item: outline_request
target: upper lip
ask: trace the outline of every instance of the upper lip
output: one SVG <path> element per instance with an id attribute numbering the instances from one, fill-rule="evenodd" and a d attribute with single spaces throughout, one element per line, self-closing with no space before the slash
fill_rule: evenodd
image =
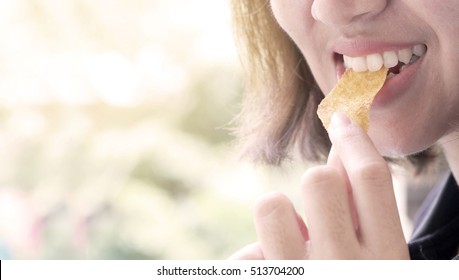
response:
<path id="1" fill-rule="evenodd" d="M 335 53 L 352 57 L 363 56 L 376 53 L 381 53 L 387 51 L 396 51 L 412 47 L 422 42 L 414 42 L 396 43 L 385 41 L 379 41 L 359 39 L 357 40 L 344 40 L 338 41 L 334 44 L 333 49 Z"/>

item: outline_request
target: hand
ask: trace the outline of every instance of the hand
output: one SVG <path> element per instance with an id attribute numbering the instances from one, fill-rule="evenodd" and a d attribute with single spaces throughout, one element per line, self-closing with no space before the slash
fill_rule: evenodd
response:
<path id="1" fill-rule="evenodd" d="M 259 243 L 252 244 L 235 253 L 231 259 L 409 259 L 406 243 L 404 239 L 393 190 L 391 173 L 387 164 L 378 152 L 366 133 L 357 125 L 342 114 L 334 114 L 329 130 L 330 138 L 333 144 L 327 164 L 309 169 L 304 175 L 302 183 L 302 195 L 307 226 L 295 210 L 290 200 L 282 194 L 270 194 L 261 198 L 255 205 L 254 217 Z"/>

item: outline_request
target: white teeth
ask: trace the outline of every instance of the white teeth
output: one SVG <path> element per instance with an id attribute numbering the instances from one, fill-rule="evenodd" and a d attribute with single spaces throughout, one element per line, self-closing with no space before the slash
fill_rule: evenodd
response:
<path id="1" fill-rule="evenodd" d="M 357 72 L 364 72 L 368 70 L 366 59 L 366 57 L 354 57 L 356 58 L 351 58 L 350 63 L 351 64 L 354 71 Z"/>
<path id="2" fill-rule="evenodd" d="M 344 65 L 346 69 L 351 68 L 352 68 L 351 60 L 352 59 L 348 56 L 343 55 Z"/>
<path id="3" fill-rule="evenodd" d="M 427 50 L 427 47 L 423 44 L 419 44 L 421 45 L 417 45 L 413 47 L 413 54 L 420 57 L 421 56 L 425 54 Z"/>
<path id="4" fill-rule="evenodd" d="M 378 54 L 372 54 L 367 56 L 366 59 L 367 64 L 368 68 L 369 71 L 372 72 L 379 70 L 383 65 L 384 64 L 383 57 L 382 55 L 377 53 Z"/>
<path id="5" fill-rule="evenodd" d="M 404 62 L 402 63 L 408 64 L 410 61 L 411 57 L 413 54 L 413 52 L 411 48 L 407 48 L 409 49 L 405 49 L 398 51 L 398 55 L 399 61 Z"/>
<path id="6" fill-rule="evenodd" d="M 388 51 L 383 53 L 384 65 L 386 68 L 390 68 L 395 66 L 397 65 L 399 61 L 398 60 L 398 56 L 396 52 L 394 51 Z"/>
<path id="7" fill-rule="evenodd" d="M 391 68 L 396 66 L 399 62 L 399 61 L 406 65 L 407 65 L 415 61 L 420 57 L 424 55 L 427 51 L 427 47 L 423 44 L 413 46 L 412 48 L 403 49 L 398 51 L 387 51 L 382 53 L 378 53 L 372 54 L 366 56 L 354 57 L 343 55 L 343 57 L 345 68 L 352 68 L 356 72 L 372 71 L 373 72 L 379 70 L 383 66 L 387 68 Z"/>

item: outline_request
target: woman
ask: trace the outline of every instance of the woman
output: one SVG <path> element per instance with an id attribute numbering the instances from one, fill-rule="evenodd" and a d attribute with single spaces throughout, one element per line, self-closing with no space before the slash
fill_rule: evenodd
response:
<path id="1" fill-rule="evenodd" d="M 305 172 L 302 182 L 302 195 L 307 226 L 300 218 L 289 199 L 281 194 L 271 194 L 261 198 L 256 205 L 254 216 L 259 242 L 245 247 L 232 256 L 239 259 L 452 259 L 459 253 L 459 190 L 455 178 L 459 178 L 459 78 L 459 36 L 459 1 L 412 0 L 231 0 L 244 64 L 248 71 L 248 90 L 242 114 L 240 135 L 245 147 L 245 152 L 256 160 L 279 164 L 295 146 L 305 159 L 326 162 Z M 407 157 L 420 171 L 429 163 L 434 145 L 440 147 L 450 167 L 451 175 L 431 196 L 422 210 L 421 218 L 412 240 L 407 244 L 403 236 L 393 191 L 390 170 L 385 159 Z M 383 66 L 389 67 L 389 76 L 372 105 L 368 134 L 343 114 L 334 114 L 328 136 L 316 114 L 317 105 L 335 85 L 347 67 L 356 71 L 377 70 Z"/>

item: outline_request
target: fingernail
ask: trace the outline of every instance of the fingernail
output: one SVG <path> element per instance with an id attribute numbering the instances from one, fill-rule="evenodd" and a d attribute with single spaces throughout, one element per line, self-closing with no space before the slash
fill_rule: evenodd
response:
<path id="1" fill-rule="evenodd" d="M 335 112 L 332 116 L 331 118 L 330 129 L 334 129 L 338 127 L 341 127 L 349 125 L 351 122 L 351 121 L 344 113 L 340 112 Z"/>

